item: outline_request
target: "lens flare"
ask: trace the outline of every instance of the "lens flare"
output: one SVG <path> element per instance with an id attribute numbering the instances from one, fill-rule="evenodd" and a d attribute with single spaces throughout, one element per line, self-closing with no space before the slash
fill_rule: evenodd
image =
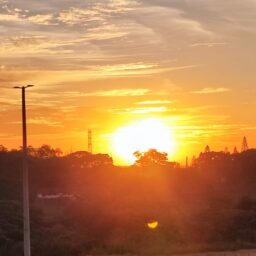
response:
<path id="1" fill-rule="evenodd" d="M 147 223 L 148 228 L 151 229 L 155 229 L 159 226 L 159 222 L 158 221 L 155 221 Z"/>

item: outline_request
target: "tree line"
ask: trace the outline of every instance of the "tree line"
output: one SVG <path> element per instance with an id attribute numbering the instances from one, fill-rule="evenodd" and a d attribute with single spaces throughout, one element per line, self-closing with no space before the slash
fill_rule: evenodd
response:
<path id="1" fill-rule="evenodd" d="M 29 172 L 31 215 L 32 241 L 32 253 L 39 256 L 77 256 L 106 253 L 111 254 L 139 253 L 143 254 L 152 253 L 159 254 L 179 252 L 251 248 L 255 247 L 256 241 L 256 192 L 255 188 L 256 174 L 256 150 L 251 150 L 241 153 L 231 154 L 223 152 L 209 152 L 203 153 L 193 160 L 192 166 L 188 168 L 181 168 L 176 162 L 168 162 L 166 153 L 152 149 L 146 152 L 135 152 L 137 159 L 134 165 L 125 167 L 114 166 L 112 158 L 105 154 L 93 154 L 83 151 L 74 152 L 66 155 L 61 154 L 61 150 L 52 148 L 46 144 L 36 149 L 29 147 Z M 22 255 L 22 154 L 20 150 L 8 150 L 1 145 L 0 150 L 0 255 L 13 256 Z M 52 199 L 37 197 L 40 195 L 73 195 L 72 199 L 61 197 Z M 159 224 L 156 229 L 150 229 L 147 224 L 156 220 Z"/>

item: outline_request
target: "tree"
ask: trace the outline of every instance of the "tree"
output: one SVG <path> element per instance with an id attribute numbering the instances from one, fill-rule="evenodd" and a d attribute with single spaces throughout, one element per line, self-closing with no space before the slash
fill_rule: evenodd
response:
<path id="1" fill-rule="evenodd" d="M 30 145 L 27 147 L 27 152 L 29 156 L 36 157 L 37 155 L 37 149 Z"/>
<path id="2" fill-rule="evenodd" d="M 58 148 L 55 149 L 48 145 L 45 144 L 43 145 L 42 146 L 38 148 L 36 153 L 37 157 L 42 158 L 49 158 L 58 157 L 62 155 L 62 151 Z"/>
<path id="3" fill-rule="evenodd" d="M 134 152 L 134 156 L 138 159 L 135 161 L 135 165 L 142 166 L 161 165 L 166 165 L 168 160 L 167 155 L 167 153 L 163 152 L 159 152 L 155 149 L 149 149 L 148 151 L 144 152 L 142 152 L 138 151 Z"/>
<path id="4" fill-rule="evenodd" d="M 86 151 L 78 151 L 68 155 L 67 158 L 71 160 L 73 166 L 79 166 L 83 168 L 88 167 L 95 167 L 100 166 L 113 165 L 113 159 L 107 154 L 92 154 Z"/>
<path id="5" fill-rule="evenodd" d="M 0 145 L 0 152 L 8 152 L 7 148 L 2 145 Z"/>

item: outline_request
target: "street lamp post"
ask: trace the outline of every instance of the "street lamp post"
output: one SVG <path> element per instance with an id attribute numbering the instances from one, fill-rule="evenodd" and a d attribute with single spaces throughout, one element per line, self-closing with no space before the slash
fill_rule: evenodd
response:
<path id="1" fill-rule="evenodd" d="M 27 142 L 27 136 L 26 115 L 26 103 L 25 92 L 26 88 L 33 87 L 33 85 L 26 85 L 28 86 L 24 86 L 18 87 L 20 86 L 13 87 L 16 89 L 21 89 L 22 91 L 22 119 L 23 141 L 23 221 L 24 229 L 23 233 L 24 237 L 24 256 L 29 256 L 31 255 L 30 234 L 30 223 L 29 202 L 29 186 L 28 173 Z"/>

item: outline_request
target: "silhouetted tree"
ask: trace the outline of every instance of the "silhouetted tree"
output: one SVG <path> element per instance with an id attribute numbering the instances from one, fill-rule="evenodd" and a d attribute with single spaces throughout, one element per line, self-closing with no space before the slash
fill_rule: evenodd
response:
<path id="1" fill-rule="evenodd" d="M 65 157 L 68 159 L 72 162 L 72 165 L 81 168 L 85 168 L 90 167 L 88 168 L 96 167 L 100 166 L 113 165 L 113 159 L 107 154 L 92 154 L 86 151 L 79 151 L 72 153 Z"/>
<path id="2" fill-rule="evenodd" d="M 8 152 L 7 148 L 2 145 L 0 145 L 0 152 Z"/>
<path id="3" fill-rule="evenodd" d="M 89 255 L 101 250 L 102 254 L 127 253 L 136 254 L 147 247 L 149 253 L 159 255 L 162 249 L 166 250 L 164 254 L 171 254 L 168 250 L 182 250 L 187 248 L 212 249 L 248 248 L 256 244 L 256 192 L 255 188 L 256 172 L 256 150 L 249 150 L 243 153 L 229 154 L 222 152 L 209 152 L 203 153 L 197 158 L 193 158 L 192 167 L 187 169 L 174 168 L 174 163 L 167 162 L 167 154 L 153 149 L 146 152 L 135 152 L 136 159 L 135 166 L 123 167 L 113 166 L 112 158 L 105 154 L 94 154 L 84 151 L 80 151 L 61 157 L 55 149 L 48 145 L 44 145 L 38 149 L 29 146 L 29 157 L 31 209 L 32 254 L 40 256 L 54 256 L 59 255 L 66 256 Z M 0 255 L 13 256 L 19 255 L 22 250 L 22 152 L 18 150 L 6 150 L 0 150 Z M 155 230 L 148 229 L 147 223 L 152 220 L 157 220 L 159 224 Z M 57 199 L 37 196 L 40 194 L 46 196 L 57 194 L 64 196 Z M 37 206 L 41 211 L 35 212 Z"/>
<path id="4" fill-rule="evenodd" d="M 61 156 L 63 152 L 58 148 L 55 149 L 48 145 L 45 144 L 43 145 L 37 149 L 35 153 L 37 157 L 42 158 L 48 158 L 57 157 Z"/>
<path id="5" fill-rule="evenodd" d="M 167 153 L 163 152 L 159 152 L 155 149 L 149 149 L 148 151 L 144 152 L 140 152 L 138 151 L 134 152 L 134 156 L 138 159 L 135 161 L 135 165 L 141 166 L 160 165 L 166 165 L 167 163 L 168 158 L 167 157 Z"/>
<path id="6" fill-rule="evenodd" d="M 29 156 L 36 157 L 37 157 L 37 149 L 33 147 L 30 145 L 27 147 L 27 152 Z"/>

